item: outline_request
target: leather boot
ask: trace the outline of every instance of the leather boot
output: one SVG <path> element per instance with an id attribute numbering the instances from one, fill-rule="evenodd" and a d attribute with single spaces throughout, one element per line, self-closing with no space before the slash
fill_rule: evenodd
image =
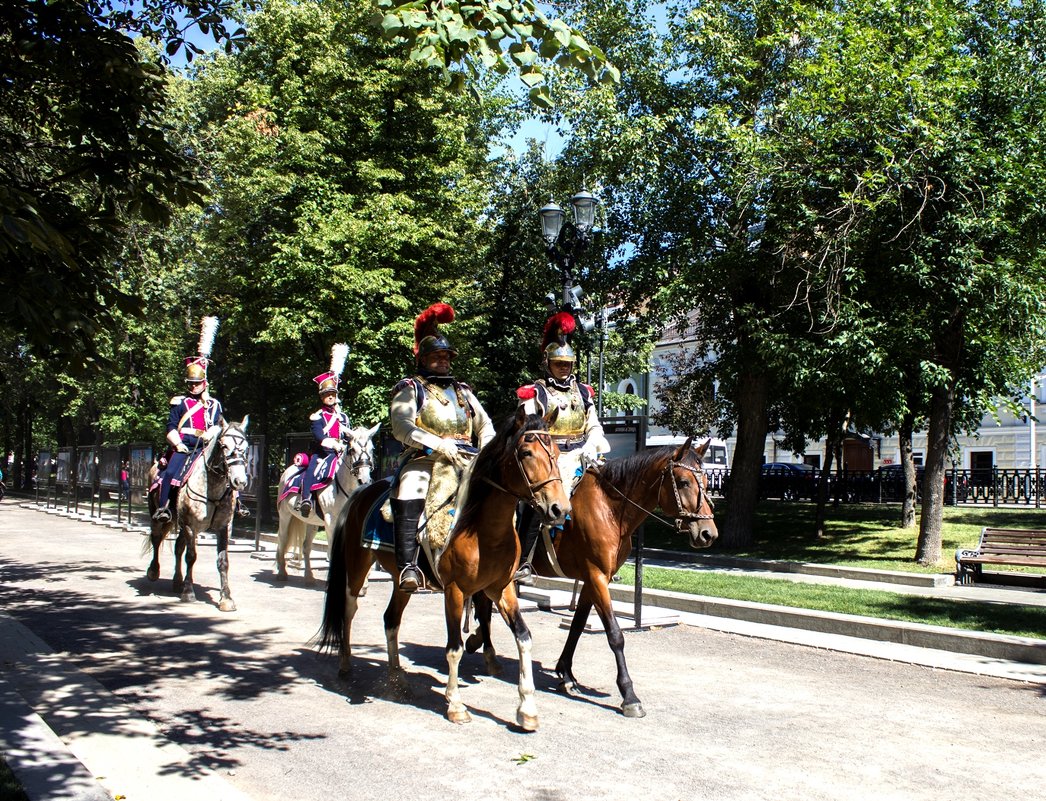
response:
<path id="1" fill-rule="evenodd" d="M 169 499 L 171 488 L 171 480 L 165 476 L 161 481 L 161 485 L 159 495 L 157 508 L 152 517 L 153 520 L 159 522 L 168 522 L 173 518 L 169 506 Z"/>
<path id="2" fill-rule="evenodd" d="M 394 517 L 394 529 L 396 548 L 396 559 L 399 570 L 398 587 L 402 592 L 413 593 L 423 585 L 423 576 L 417 564 L 418 543 L 417 539 L 420 517 L 424 511 L 425 501 L 420 499 L 406 500 L 390 499 Z"/>
<path id="3" fill-rule="evenodd" d="M 537 514 L 533 507 L 525 505 L 520 520 L 521 562 L 514 575 L 513 580 L 523 584 L 532 584 L 534 572 L 531 562 L 540 531 L 540 522 Z"/>

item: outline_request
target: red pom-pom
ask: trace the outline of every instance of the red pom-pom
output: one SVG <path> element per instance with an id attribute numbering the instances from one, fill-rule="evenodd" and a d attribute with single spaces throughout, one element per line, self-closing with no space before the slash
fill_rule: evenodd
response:
<path id="1" fill-rule="evenodd" d="M 536 389 L 534 385 L 525 385 L 518 388 L 516 392 L 518 398 L 523 401 L 529 400 L 535 398 L 537 393 Z"/>
<path id="2" fill-rule="evenodd" d="M 543 331 L 542 346 L 542 351 L 553 341 L 559 340 L 568 336 L 574 332 L 576 327 L 576 322 L 574 316 L 568 312 L 559 312 L 548 319 Z"/>

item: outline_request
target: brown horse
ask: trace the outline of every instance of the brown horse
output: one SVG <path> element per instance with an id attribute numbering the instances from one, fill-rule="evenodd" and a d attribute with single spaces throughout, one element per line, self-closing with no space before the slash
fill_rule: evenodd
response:
<path id="1" fill-rule="evenodd" d="M 554 540 L 554 554 L 563 575 L 583 583 L 568 637 L 555 669 L 563 692 L 579 695 L 572 668 L 575 650 L 593 605 L 599 615 L 617 665 L 617 683 L 623 699 L 622 710 L 625 717 L 641 717 L 646 714 L 634 690 L 625 659 L 623 634 L 613 613 L 609 587 L 613 575 L 623 566 L 631 551 L 631 536 L 657 506 L 674 519 L 677 531 L 687 534 L 692 548 L 706 548 L 718 537 L 702 461 L 708 442 L 694 450 L 689 439 L 680 447 L 669 446 L 610 461 L 600 468 L 587 470 L 571 497 L 572 513 L 562 533 Z M 496 658 L 489 633 L 490 605 L 481 595 L 474 597 L 479 632 L 471 636 L 466 647 L 473 652 L 482 644 L 488 664 Z M 533 564 L 539 575 L 558 576 L 544 548 L 538 547 Z"/>
<path id="2" fill-rule="evenodd" d="M 530 503 L 543 521 L 550 524 L 563 521 L 571 508 L 560 478 L 557 463 L 558 449 L 549 435 L 546 422 L 540 416 L 527 416 L 521 410 L 502 425 L 494 438 L 482 449 L 473 464 L 464 503 L 444 552 L 437 560 L 437 569 L 426 568 L 430 578 L 444 589 L 448 640 L 447 718 L 456 723 L 467 723 L 471 717 L 459 698 L 458 666 L 464 650 L 461 633 L 465 598 L 480 594 L 496 605 L 515 637 L 520 658 L 518 724 L 525 730 L 537 729 L 530 633 L 521 615 L 512 578 L 519 556 L 519 544 L 514 525 L 514 514 L 518 499 Z M 375 559 L 392 575 L 399 573 L 392 553 L 367 549 L 361 543 L 367 513 L 390 485 L 387 480 L 363 487 L 351 498 L 342 513 L 332 542 L 320 648 L 338 648 L 340 676 L 350 673 L 350 628 L 369 569 Z M 410 695 L 399 664 L 398 631 L 410 595 L 400 591 L 393 581 L 393 593 L 384 615 L 390 686 L 404 695 Z M 487 666 L 496 673 L 496 660 Z"/>

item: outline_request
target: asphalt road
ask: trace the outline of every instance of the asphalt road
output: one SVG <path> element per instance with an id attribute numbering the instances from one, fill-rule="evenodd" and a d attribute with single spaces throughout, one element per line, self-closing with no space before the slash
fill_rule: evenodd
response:
<path id="1" fill-rule="evenodd" d="M 293 578 L 284 586 L 274 580 L 272 559 L 252 559 L 250 543 L 236 543 L 230 573 L 237 612 L 220 613 L 213 544 L 205 547 L 197 566 L 198 604 L 180 604 L 169 586 L 174 554 L 165 551 L 160 582 L 148 583 L 138 535 L 19 508 L 6 501 L 0 508 L 0 610 L 25 625 L 62 655 L 64 666 L 86 672 L 111 693 L 112 700 L 157 725 L 163 738 L 191 752 L 193 761 L 170 771 L 212 770 L 252 799 L 337 798 L 571 799 L 908 799 L 1038 797 L 1046 783 L 1046 697 L 1041 686 L 932 669 L 683 626 L 626 634 L 626 656 L 647 717 L 627 720 L 619 713 L 612 658 L 602 633 L 583 636 L 574 666 L 585 696 L 573 699 L 556 694 L 553 669 L 565 636 L 557 614 L 530 610 L 541 729 L 528 735 L 514 727 L 517 669 L 513 639 L 497 621 L 494 636 L 505 666 L 501 677 L 487 677 L 481 656 L 469 655 L 462 664 L 463 696 L 474 722 L 458 727 L 443 719 L 444 627 L 441 596 L 419 595 L 409 605 L 401 632 L 402 655 L 414 698 L 387 698 L 381 614 L 389 594 L 389 579 L 377 573 L 353 626 L 357 670 L 350 681 L 338 679 L 336 656 L 318 654 L 308 643 L 319 627 L 324 592 Z M 67 727 L 76 725 L 76 709 L 68 709 Z"/>

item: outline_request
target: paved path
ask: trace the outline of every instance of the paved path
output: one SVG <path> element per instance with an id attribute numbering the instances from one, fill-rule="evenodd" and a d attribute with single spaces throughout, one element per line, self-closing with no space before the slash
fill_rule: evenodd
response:
<path id="1" fill-rule="evenodd" d="M 1046 783 L 1043 685 L 922 667 L 684 625 L 626 635 L 628 660 L 648 717 L 636 721 L 620 716 L 611 655 L 601 634 L 583 637 L 575 668 L 586 694 L 577 700 L 557 695 L 552 671 L 564 637 L 556 614 L 530 611 L 526 618 L 534 634 L 541 731 L 525 735 L 514 728 L 516 666 L 511 641 L 503 627 L 494 629 L 506 670 L 500 679 L 485 676 L 479 657 L 465 659 L 463 695 L 474 714 L 473 724 L 457 728 L 444 720 L 442 599 L 432 595 L 414 598 L 404 620 L 402 652 L 415 697 L 406 701 L 387 698 L 381 616 L 389 581 L 377 574 L 354 627 L 358 667 L 351 681 L 338 680 L 334 657 L 317 655 L 307 643 L 318 627 L 323 590 L 273 582 L 271 560 L 252 558 L 250 545 L 236 544 L 231 573 L 238 612 L 220 613 L 212 548 L 205 548 L 197 569 L 200 604 L 182 605 L 170 592 L 171 553 L 165 553 L 161 581 L 149 584 L 137 536 L 5 504 L 0 505 L 0 671 L 5 759 L 19 758 L 19 776 L 34 759 L 55 758 L 40 738 L 53 731 L 85 769 L 77 782 L 60 772 L 39 798 L 86 798 L 100 787 L 133 801 L 183 799 L 192 787 L 197 797 L 238 799 L 432 797 L 471 799 L 839 799 L 934 799 L 957 792 L 967 797 L 1034 797 Z"/>

